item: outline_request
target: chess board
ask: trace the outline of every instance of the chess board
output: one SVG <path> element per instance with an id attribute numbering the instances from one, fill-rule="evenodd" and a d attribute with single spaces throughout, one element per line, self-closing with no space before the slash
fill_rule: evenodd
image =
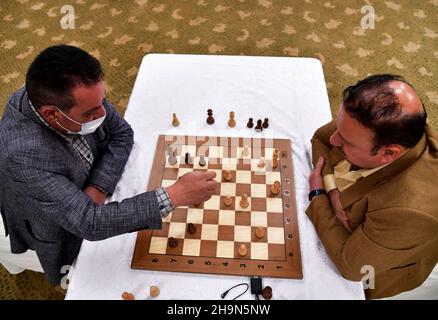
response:
<path id="1" fill-rule="evenodd" d="M 290 140 L 280 139 L 179 136 L 169 136 L 159 135 L 155 155 L 147 190 L 153 190 L 161 186 L 166 187 L 176 182 L 179 177 L 189 172 L 204 170 L 215 171 L 217 175 L 218 187 L 211 199 L 197 206 L 176 208 L 170 215 L 163 219 L 162 230 L 143 230 L 138 233 L 131 266 L 134 269 L 144 269 L 177 272 L 208 273 L 213 274 L 261 276 L 302 279 L 302 271 L 293 175 Z M 174 165 L 170 165 L 167 160 L 166 149 L 169 144 L 174 149 L 178 162 Z M 276 197 L 270 193 L 270 188 L 274 181 L 281 181 L 281 192 Z M 276 169 L 272 168 L 272 155 L 275 149 L 279 149 L 279 161 Z M 247 208 L 240 207 L 240 198 L 244 192 L 248 195 L 249 204 Z M 266 231 L 262 238 L 255 237 L 256 227 L 263 227 Z M 238 247 L 245 243 L 248 253 L 244 256 L 238 255 Z M 174 249 L 168 245 L 168 237 L 174 237 L 179 242 Z M 232 181 L 225 181 L 223 175 L 226 170 L 230 170 L 233 175 Z M 186 164 L 184 160 L 187 151 L 193 156 L 193 164 Z M 231 206 L 226 206 L 222 200 L 228 195 L 234 198 Z M 196 228 L 195 234 L 188 234 L 187 223 L 193 223 Z M 207 163 L 204 167 L 199 165 L 199 155 L 204 155 Z M 266 165 L 260 169 L 258 165 L 260 157 L 265 157 Z M 248 145 L 246 156 L 243 150 Z"/>

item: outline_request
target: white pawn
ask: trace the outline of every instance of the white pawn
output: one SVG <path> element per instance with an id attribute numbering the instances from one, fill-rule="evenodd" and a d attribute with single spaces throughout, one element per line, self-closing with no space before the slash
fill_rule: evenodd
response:
<path id="1" fill-rule="evenodd" d="M 243 148 L 242 152 L 242 156 L 247 157 L 245 156 L 249 156 L 249 149 L 248 145 L 245 145 Z"/>

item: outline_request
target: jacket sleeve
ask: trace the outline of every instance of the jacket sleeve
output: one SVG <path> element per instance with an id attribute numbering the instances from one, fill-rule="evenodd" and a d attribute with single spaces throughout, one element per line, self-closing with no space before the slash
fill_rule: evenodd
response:
<path id="1" fill-rule="evenodd" d="M 313 164 L 315 167 L 318 160 L 321 155 L 326 159 L 325 164 L 322 173 L 323 176 L 333 173 L 333 169 L 331 164 L 329 161 L 329 154 L 333 147 L 330 143 L 330 138 L 332 134 L 336 131 L 336 121 L 334 120 L 319 128 L 315 133 L 311 140 L 312 146 L 312 156 Z"/>
<path id="2" fill-rule="evenodd" d="M 362 268 L 366 266 L 372 266 L 376 275 L 394 268 L 398 268 L 409 262 L 410 257 L 414 257 L 417 249 L 428 241 L 436 241 L 438 229 L 436 224 L 431 217 L 429 222 L 426 214 L 413 209 L 399 207 L 382 209 L 366 213 L 367 217 L 364 222 L 355 229 L 351 236 L 339 222 L 334 214 L 327 195 L 321 195 L 313 198 L 306 212 L 313 223 L 318 234 L 328 254 L 342 275 L 349 280 L 360 281 L 365 274 Z M 405 226 L 409 220 L 409 229 Z"/>
<path id="3" fill-rule="evenodd" d="M 130 126 L 118 113 L 115 109 L 114 106 L 105 99 L 104 104 L 107 115 L 104 123 L 108 130 L 109 139 L 106 150 L 99 156 L 91 168 L 88 183 L 90 184 L 99 186 L 109 193 L 112 194 L 120 178 L 131 151 L 133 144 L 133 131 Z"/>
<path id="4" fill-rule="evenodd" d="M 62 173 L 68 172 L 59 156 L 47 148 L 28 149 L 15 154 L 8 159 L 7 168 L 9 187 L 15 191 L 17 199 L 14 201 L 23 201 L 32 213 L 32 217 L 41 221 L 48 220 L 59 225 L 70 232 L 80 237 L 91 241 L 100 240 L 125 233 L 149 228 L 154 229 L 161 228 L 161 217 L 156 196 L 154 191 L 143 193 L 120 202 L 112 202 L 102 205 L 97 205 Z"/>

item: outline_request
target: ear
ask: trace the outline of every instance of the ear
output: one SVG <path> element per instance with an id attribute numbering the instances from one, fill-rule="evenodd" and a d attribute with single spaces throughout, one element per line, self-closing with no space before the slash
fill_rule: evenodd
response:
<path id="1" fill-rule="evenodd" d="M 383 147 L 378 152 L 381 159 L 384 164 L 389 163 L 395 160 L 404 154 L 405 149 L 403 146 L 395 144 L 391 144 Z"/>
<path id="2" fill-rule="evenodd" d="M 39 112 L 42 116 L 47 122 L 51 123 L 58 120 L 59 118 L 58 112 L 59 112 L 54 106 L 50 105 L 44 105 L 40 107 Z"/>

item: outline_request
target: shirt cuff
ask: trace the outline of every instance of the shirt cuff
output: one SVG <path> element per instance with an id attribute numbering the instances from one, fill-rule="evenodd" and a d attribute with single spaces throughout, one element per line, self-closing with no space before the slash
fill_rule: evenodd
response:
<path id="1" fill-rule="evenodd" d="M 328 174 L 323 177 L 323 178 L 325 189 L 327 193 L 337 188 L 335 180 L 335 178 L 334 174 Z"/>
<path id="2" fill-rule="evenodd" d="M 165 189 L 163 187 L 156 189 L 155 192 L 157 198 L 158 204 L 160 211 L 162 217 L 165 217 L 174 210 L 174 207 L 168 194 Z"/>

